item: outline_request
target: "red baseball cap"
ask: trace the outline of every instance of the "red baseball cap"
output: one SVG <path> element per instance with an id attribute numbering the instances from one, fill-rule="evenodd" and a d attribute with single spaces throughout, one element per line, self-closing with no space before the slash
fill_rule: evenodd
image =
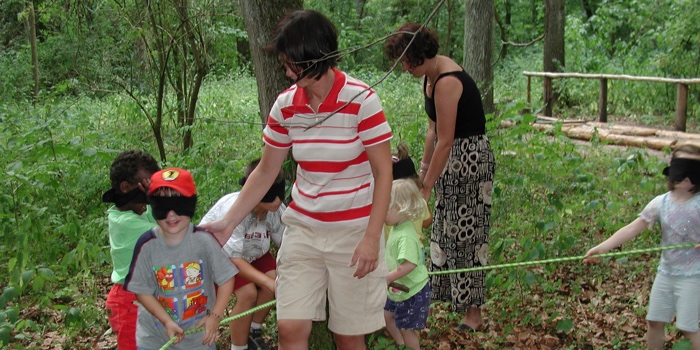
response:
<path id="1" fill-rule="evenodd" d="M 190 172 L 184 169 L 176 168 L 167 168 L 154 173 L 151 177 L 151 182 L 147 193 L 150 197 L 157 189 L 164 187 L 171 188 L 177 191 L 185 197 L 190 197 L 196 194 L 196 185 Z"/>

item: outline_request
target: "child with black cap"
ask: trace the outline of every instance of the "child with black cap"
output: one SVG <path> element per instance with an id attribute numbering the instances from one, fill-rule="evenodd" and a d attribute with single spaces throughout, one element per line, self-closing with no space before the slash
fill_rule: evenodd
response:
<path id="1" fill-rule="evenodd" d="M 233 293 L 236 297 L 236 303 L 231 313 L 236 315 L 273 300 L 275 294 L 276 260 L 269 252 L 271 239 L 279 248 L 282 240 L 282 235 L 285 227 L 281 219 L 286 207 L 282 202 L 285 197 L 285 181 L 284 172 L 280 171 L 275 181 L 263 198 L 234 230 L 233 234 L 224 245 L 223 250 L 240 271 L 236 279 Z M 231 350 L 251 350 L 268 349 L 262 338 L 262 324 L 271 308 L 265 308 L 254 313 L 237 319 L 230 322 Z M 239 191 L 223 196 L 207 213 L 201 221 L 200 225 L 219 220 L 225 215 L 238 198 Z M 249 164 L 245 170 L 244 177 L 240 179 L 239 185 L 243 186 L 251 172 L 258 166 L 259 158 Z"/>
<path id="2" fill-rule="evenodd" d="M 417 172 L 414 164 L 408 153 L 408 146 L 402 141 L 397 147 L 397 153 L 392 154 L 392 162 L 393 180 L 404 179 L 411 179 L 421 191 L 422 187 L 422 183 Z M 430 226 L 432 222 L 432 215 L 427 203 L 424 199 L 425 208 L 421 216 L 415 219 L 414 221 L 416 232 L 421 233 L 423 228 L 426 228 Z M 385 237 L 388 237 L 389 231 L 385 228 Z"/>
<path id="3" fill-rule="evenodd" d="M 171 349 L 215 349 L 215 342 L 218 336 L 218 327 L 228 303 L 234 284 L 234 275 L 239 271 L 226 257 L 214 236 L 190 223 L 195 211 L 197 199 L 195 184 L 191 174 L 183 169 L 169 168 L 153 173 L 148 191 L 148 199 L 158 226 L 144 233 L 136 243 L 132 262 L 124 284 L 125 289 L 135 294 L 140 304 L 136 335 L 138 349 L 160 349 L 173 335 L 178 337 Z M 204 326 L 204 331 L 185 336 L 184 331 Z"/>
<path id="4" fill-rule="evenodd" d="M 135 295 L 123 289 L 123 284 L 130 266 L 135 245 L 139 237 L 146 231 L 156 226 L 156 221 L 153 217 L 146 196 L 146 190 L 149 185 L 151 175 L 160 170 L 158 163 L 150 154 L 139 150 L 129 150 L 121 153 L 116 157 L 110 167 L 110 176 L 111 188 L 102 195 L 103 202 L 115 204 L 107 210 L 110 251 L 112 266 L 111 280 L 114 284 L 110 290 L 105 303 L 109 322 L 113 332 L 116 336 L 118 350 L 137 350 L 135 334 L 136 330 L 138 306 Z"/>
<path id="5" fill-rule="evenodd" d="M 682 145 L 673 152 L 670 166 L 663 170 L 667 178 L 667 185 L 669 192 L 658 196 L 649 203 L 634 221 L 619 230 L 609 238 L 587 252 L 585 262 L 600 262 L 594 255 L 605 253 L 635 237 L 646 228 L 656 222 L 660 223 L 662 232 L 661 245 L 667 246 L 692 243 L 697 245 L 693 248 L 673 249 L 663 251 L 654 282 L 651 290 L 647 318 L 648 324 L 646 341 L 649 349 L 662 349 L 665 340 L 664 327 L 666 323 L 670 323 L 675 315 L 675 325 L 692 344 L 692 349 L 696 350 L 700 349 L 700 334 L 698 325 L 700 320 L 700 248 L 700 190 L 700 147 L 692 145 Z"/>

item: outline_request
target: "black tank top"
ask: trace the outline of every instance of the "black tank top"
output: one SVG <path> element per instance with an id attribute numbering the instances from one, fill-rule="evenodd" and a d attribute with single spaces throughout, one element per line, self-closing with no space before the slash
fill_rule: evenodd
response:
<path id="1" fill-rule="evenodd" d="M 447 72 L 439 75 L 433 85 L 433 98 L 428 97 L 426 89 L 426 85 L 427 79 L 424 79 L 423 87 L 425 100 L 425 110 L 429 118 L 436 123 L 437 126 L 434 91 L 438 81 L 445 76 L 452 75 L 458 78 L 463 86 L 463 92 L 458 102 L 454 138 L 464 138 L 468 136 L 479 135 L 485 134 L 486 130 L 485 125 L 485 116 L 481 99 L 481 95 L 475 82 L 464 70 L 460 71 Z"/>

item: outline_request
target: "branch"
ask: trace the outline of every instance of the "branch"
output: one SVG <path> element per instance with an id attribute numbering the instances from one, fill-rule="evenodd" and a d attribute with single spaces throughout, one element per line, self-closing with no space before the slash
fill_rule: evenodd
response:
<path id="1" fill-rule="evenodd" d="M 519 47 L 526 47 L 530 46 L 539 41 L 543 39 L 544 39 L 545 35 L 543 34 L 538 37 L 534 39 L 528 43 L 516 43 L 509 41 L 501 41 L 502 45 L 509 45 Z"/>

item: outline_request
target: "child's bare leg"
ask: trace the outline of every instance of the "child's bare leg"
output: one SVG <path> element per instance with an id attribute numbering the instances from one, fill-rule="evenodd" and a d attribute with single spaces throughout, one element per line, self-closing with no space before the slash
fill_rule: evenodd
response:
<path id="1" fill-rule="evenodd" d="M 657 321 L 648 321 L 648 326 L 646 338 L 647 342 L 648 349 L 653 350 L 662 350 L 664 342 L 664 327 L 665 323 Z"/>
<path id="2" fill-rule="evenodd" d="M 385 310 L 384 312 L 384 316 L 387 330 L 398 346 L 399 345 L 404 345 L 404 339 L 401 331 L 397 328 L 395 323 L 394 314 L 390 312 Z"/>
<path id="3" fill-rule="evenodd" d="M 264 287 L 260 287 L 258 290 L 258 296 L 256 306 L 264 304 L 273 300 L 275 295 L 271 291 Z M 268 314 L 271 308 L 269 307 L 258 311 L 253 314 L 252 322 L 263 324 L 265 318 Z M 276 272 L 273 270 L 265 273 L 273 279 L 277 278 L 276 277 Z"/>
<path id="4" fill-rule="evenodd" d="M 400 330 L 401 334 L 403 338 L 405 347 L 410 349 L 419 350 L 420 350 L 420 339 L 418 331 L 414 330 Z"/>
<path id="5" fill-rule="evenodd" d="M 690 332 L 682 331 L 683 335 L 692 343 L 692 350 L 700 350 L 700 331 L 692 332 L 693 333 Z"/>
<path id="6" fill-rule="evenodd" d="M 254 307 L 257 299 L 257 293 L 255 283 L 250 283 L 242 287 L 241 287 L 234 291 L 234 295 L 236 296 L 236 303 L 231 312 L 233 316 L 249 310 Z M 250 325 L 252 319 L 252 315 L 248 315 L 229 322 L 230 329 L 231 341 L 233 345 L 242 346 L 247 344 Z"/>

